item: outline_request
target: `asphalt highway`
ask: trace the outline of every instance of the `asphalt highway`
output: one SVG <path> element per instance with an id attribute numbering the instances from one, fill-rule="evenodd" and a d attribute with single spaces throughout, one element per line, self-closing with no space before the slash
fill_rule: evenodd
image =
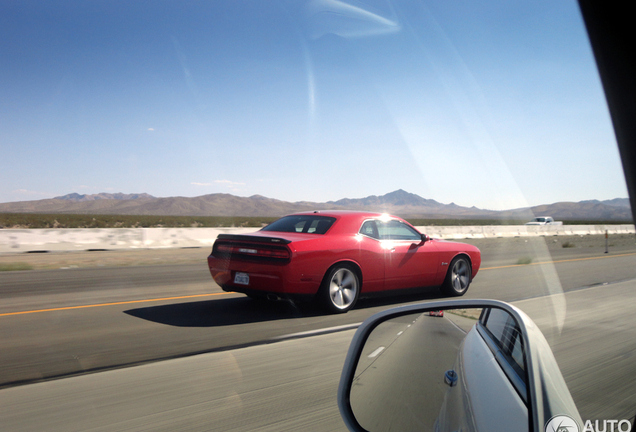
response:
<path id="1" fill-rule="evenodd" d="M 236 294 L 224 293 L 212 282 L 204 262 L 199 265 L 124 267 L 0 273 L 0 381 L 6 389 L 0 390 L 0 419 L 12 419 L 5 430 L 87 430 L 88 418 L 95 420 L 94 430 L 113 430 L 114 421 L 129 430 L 198 430 L 226 430 L 334 430 L 344 427 L 335 408 L 335 390 L 352 330 L 273 343 L 284 336 L 357 324 L 376 312 L 400 304 L 439 299 L 435 291 L 393 298 L 361 300 L 355 309 L 344 315 L 325 315 L 320 310 L 283 303 L 258 302 Z M 514 260 L 521 252 L 513 248 L 503 256 L 484 252 L 484 262 L 466 297 L 516 301 L 545 331 L 583 418 L 632 418 L 636 413 L 633 387 L 635 343 L 633 309 L 635 291 L 633 281 L 636 274 L 636 249 L 625 248 L 606 254 L 584 249 L 565 251 L 552 262 L 533 247 L 536 254 L 531 265 L 514 265 Z M 564 290 L 568 304 L 562 328 L 558 316 L 563 310 L 554 300 L 546 301 L 542 296 Z M 39 419 L 61 427 L 24 427 Z M 53 398 L 71 411 L 82 408 L 84 415 L 65 413 Z M 115 414 L 109 409 L 128 404 Z M 74 375 L 99 371 L 105 372 L 80 376 Z"/>
<path id="2" fill-rule="evenodd" d="M 336 392 L 347 349 L 354 330 L 333 333 L 194 356 L 19 386 L 0 390 L 0 417 L 4 431 L 44 430 L 51 431 L 241 431 L 342 431 L 346 430 L 336 407 Z M 633 419 L 636 396 L 633 391 L 636 366 L 634 361 L 636 318 L 632 312 L 636 294 L 636 283 L 632 281 L 571 291 L 565 294 L 569 312 L 558 337 L 549 341 L 583 419 Z M 537 298 L 514 303 L 535 318 L 543 332 L 554 334 L 550 319 L 540 319 L 549 299 Z"/>
<path id="3" fill-rule="evenodd" d="M 190 266 L 177 266 L 58 270 L 0 274 L 2 302 L 0 306 L 0 347 L 0 383 L 5 386 L 79 373 L 261 343 L 290 334 L 359 323 L 376 312 L 395 305 L 441 298 L 435 289 L 415 295 L 390 298 L 361 300 L 355 309 L 344 315 L 326 315 L 320 310 L 281 302 L 275 303 L 254 301 L 242 295 L 222 292 L 212 281 L 204 265 Z M 554 264 L 541 264 L 522 266 L 489 266 L 487 261 L 466 294 L 466 298 L 492 298 L 511 301 L 590 286 L 633 278 L 636 264 L 636 254 L 621 253 L 607 256 L 575 258 Z"/>

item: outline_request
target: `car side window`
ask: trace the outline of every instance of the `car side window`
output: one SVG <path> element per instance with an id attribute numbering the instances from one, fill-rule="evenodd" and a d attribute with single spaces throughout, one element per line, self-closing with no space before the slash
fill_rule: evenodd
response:
<path id="1" fill-rule="evenodd" d="M 481 322 L 489 332 L 501 350 L 512 363 L 514 369 L 521 373 L 525 370 L 523 341 L 518 327 L 513 317 L 504 310 L 493 308 L 488 313 L 481 317 Z"/>
<path id="2" fill-rule="evenodd" d="M 372 238 L 377 239 L 379 240 L 380 238 L 378 231 L 377 224 L 375 220 L 368 220 L 363 223 L 363 224 L 359 231 L 359 233 Z"/>
<path id="3" fill-rule="evenodd" d="M 497 362 L 523 400 L 527 403 L 528 399 L 527 386 L 527 378 L 525 362 L 525 351 L 522 336 L 518 325 L 513 317 L 509 313 L 504 310 L 496 308 L 487 308 L 483 310 L 476 328 L 492 352 Z"/>
<path id="4" fill-rule="evenodd" d="M 408 225 L 403 222 L 396 220 L 391 220 L 387 221 L 377 221 L 380 240 L 404 240 L 421 241 L 421 235 Z"/>
<path id="5" fill-rule="evenodd" d="M 517 337 L 514 342 L 511 351 L 510 355 L 511 357 L 519 367 L 520 369 L 525 371 L 524 352 L 523 345 L 521 337 Z"/>

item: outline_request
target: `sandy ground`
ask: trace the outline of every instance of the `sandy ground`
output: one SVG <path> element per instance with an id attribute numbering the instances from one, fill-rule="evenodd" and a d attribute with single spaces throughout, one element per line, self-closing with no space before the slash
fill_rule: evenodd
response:
<path id="1" fill-rule="evenodd" d="M 204 264 L 212 248 L 186 248 L 184 249 L 160 249 L 66 252 L 0 254 L 0 270 L 53 269 L 75 267 L 102 267 L 183 264 Z M 489 239 L 464 239 L 459 241 L 475 245 L 482 251 L 484 261 L 493 260 L 515 264 L 518 260 L 527 256 L 532 258 L 534 251 L 532 245 L 538 242 L 545 245 L 554 259 L 572 252 L 595 254 L 602 254 L 605 250 L 605 239 L 603 235 L 587 235 L 585 236 L 524 237 Z M 610 235 L 608 241 L 610 253 L 618 253 L 636 250 L 636 236 L 627 234 Z"/>
<path id="2" fill-rule="evenodd" d="M 184 249 L 153 249 L 131 250 L 95 251 L 80 251 L 37 253 L 0 254 L 0 270 L 18 264 L 23 264 L 36 270 L 81 267 L 85 268 L 110 266 L 108 267 L 129 266 L 205 263 L 212 248 L 186 248 Z"/>

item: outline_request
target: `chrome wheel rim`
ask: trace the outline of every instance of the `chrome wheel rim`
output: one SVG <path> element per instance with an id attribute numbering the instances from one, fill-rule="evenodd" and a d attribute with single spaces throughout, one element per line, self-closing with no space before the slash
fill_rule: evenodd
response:
<path id="1" fill-rule="evenodd" d="M 466 290 L 469 284 L 470 280 L 469 267 L 465 260 L 459 259 L 454 265 L 452 270 L 451 277 L 451 284 L 453 288 L 456 292 L 460 293 Z"/>
<path id="2" fill-rule="evenodd" d="M 358 283 L 355 274 L 350 270 L 346 268 L 340 268 L 332 276 L 329 286 L 329 293 L 332 304 L 339 309 L 345 309 L 351 306 L 356 297 L 358 290 Z"/>

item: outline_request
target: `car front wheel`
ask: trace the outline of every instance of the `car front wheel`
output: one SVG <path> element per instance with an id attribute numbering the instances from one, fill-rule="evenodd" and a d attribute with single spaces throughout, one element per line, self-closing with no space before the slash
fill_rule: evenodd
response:
<path id="1" fill-rule="evenodd" d="M 353 268 L 344 264 L 334 266 L 328 273 L 323 281 L 319 293 L 320 299 L 327 310 L 333 313 L 344 313 L 351 309 L 355 304 L 358 298 L 360 290 L 360 284 L 358 276 Z"/>
<path id="2" fill-rule="evenodd" d="M 451 263 L 444 282 L 442 286 L 442 290 L 446 295 L 453 296 L 461 296 L 465 294 L 471 282 L 471 267 L 467 258 L 461 256 L 455 258 Z"/>

